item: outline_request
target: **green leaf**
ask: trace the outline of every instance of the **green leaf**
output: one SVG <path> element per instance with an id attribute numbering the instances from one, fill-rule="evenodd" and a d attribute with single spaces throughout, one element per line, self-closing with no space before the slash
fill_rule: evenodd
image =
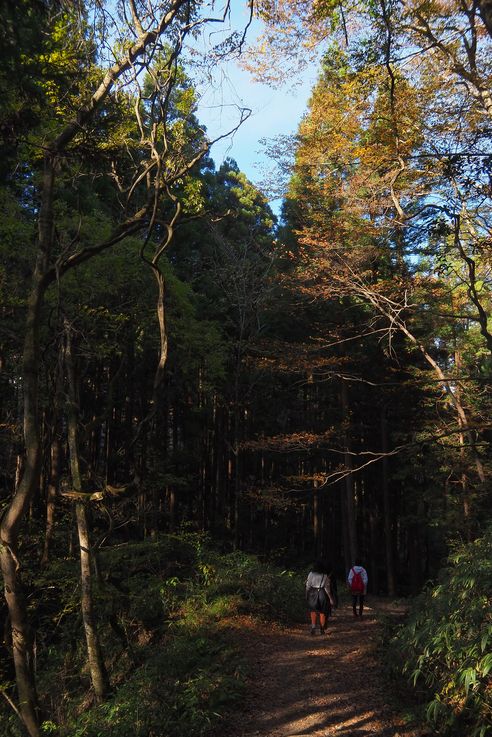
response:
<path id="1" fill-rule="evenodd" d="M 486 676 L 492 669 L 492 653 L 489 653 L 482 659 L 479 666 L 479 670 L 483 676 Z"/>

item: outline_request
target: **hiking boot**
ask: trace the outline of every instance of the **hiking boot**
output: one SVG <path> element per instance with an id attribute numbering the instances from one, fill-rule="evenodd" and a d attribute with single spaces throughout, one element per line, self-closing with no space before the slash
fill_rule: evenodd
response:
<path id="1" fill-rule="evenodd" d="M 326 632 L 326 627 L 320 627 L 320 634 L 324 635 Z"/>
<path id="2" fill-rule="evenodd" d="M 311 626 L 310 631 L 311 636 L 314 636 L 316 633 L 316 628 L 315 626 Z"/>

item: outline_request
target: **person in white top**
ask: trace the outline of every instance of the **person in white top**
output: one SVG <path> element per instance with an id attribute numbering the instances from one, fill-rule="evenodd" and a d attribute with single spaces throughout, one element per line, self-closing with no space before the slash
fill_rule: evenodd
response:
<path id="1" fill-rule="evenodd" d="M 318 616 L 321 634 L 325 634 L 326 621 L 330 608 L 330 604 L 334 606 L 334 600 L 331 591 L 331 582 L 327 565 L 322 561 L 317 561 L 308 575 L 306 582 L 306 599 L 311 621 L 311 633 L 313 636 L 316 632 L 316 627 Z"/>
<path id="2" fill-rule="evenodd" d="M 352 595 L 352 604 L 354 617 L 362 617 L 363 613 L 364 603 L 365 596 L 367 592 L 368 576 L 366 570 L 362 565 L 361 560 L 357 558 L 354 564 L 348 573 L 347 582 L 349 590 Z M 358 606 L 358 613 L 357 610 L 357 604 Z"/>

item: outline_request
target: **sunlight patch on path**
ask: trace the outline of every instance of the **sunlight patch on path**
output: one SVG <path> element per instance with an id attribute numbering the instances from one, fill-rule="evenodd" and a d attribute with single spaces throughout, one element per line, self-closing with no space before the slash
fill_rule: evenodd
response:
<path id="1" fill-rule="evenodd" d="M 399 723 L 388 705 L 380 666 L 375 651 L 375 644 L 379 636 L 379 625 L 371 610 L 362 620 L 354 619 L 350 608 L 339 610 L 331 621 L 326 634 L 311 636 L 307 625 L 283 629 L 279 627 L 268 628 L 257 624 L 240 628 L 238 646 L 245 652 L 253 675 L 235 731 L 228 732 L 227 737 L 370 737 L 418 737 L 418 733 Z"/>

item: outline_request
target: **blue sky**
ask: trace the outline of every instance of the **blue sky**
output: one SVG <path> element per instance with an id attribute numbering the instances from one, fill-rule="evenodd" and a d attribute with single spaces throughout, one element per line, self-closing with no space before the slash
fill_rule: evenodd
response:
<path id="1" fill-rule="evenodd" d="M 277 89 L 254 81 L 250 73 L 241 68 L 237 61 L 229 61 L 215 69 L 210 84 L 199 86 L 201 99 L 198 111 L 199 121 L 206 125 L 210 138 L 214 138 L 232 128 L 238 121 L 238 107 L 249 107 L 253 112 L 231 139 L 221 141 L 213 146 L 211 155 L 218 167 L 226 157 L 234 158 L 240 168 L 254 184 L 261 185 L 268 170 L 273 168 L 273 164 L 268 158 L 260 141 L 295 132 L 306 109 L 308 100 L 317 75 L 317 64 L 300 73 L 298 79 L 290 80 L 289 84 Z M 237 9 L 232 19 L 235 27 L 241 28 L 245 21 Z M 259 23 L 255 21 L 248 34 L 248 41 L 253 41 L 259 31 Z M 279 212 L 280 200 L 270 202 L 275 212 Z"/>

